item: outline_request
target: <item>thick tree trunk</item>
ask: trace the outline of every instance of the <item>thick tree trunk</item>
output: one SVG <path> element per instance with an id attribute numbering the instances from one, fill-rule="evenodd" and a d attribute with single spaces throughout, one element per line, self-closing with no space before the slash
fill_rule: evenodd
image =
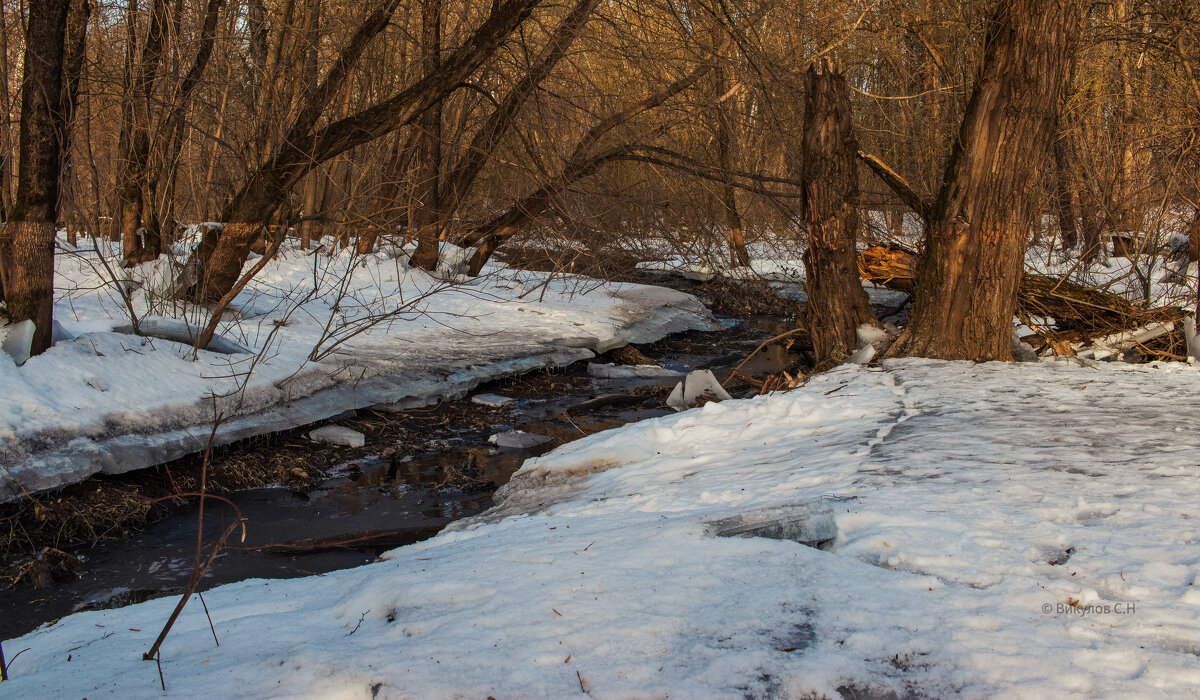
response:
<path id="1" fill-rule="evenodd" d="M 889 353 L 894 356 L 916 356 L 966 360 L 1012 360 L 1011 339 L 1017 290 L 1020 284 L 1026 240 L 1038 210 L 1035 187 L 1044 163 L 1049 161 L 1061 102 L 1071 75 L 1076 44 L 1086 10 L 1083 0 L 1010 0 L 1000 5 L 988 25 L 984 59 L 937 199 L 930 213 L 910 322 Z"/>
<path id="2" fill-rule="evenodd" d="M 18 186 L 11 218 L 5 226 L 5 235 L 10 237 L 9 259 L 0 262 L 8 268 L 5 302 L 10 322 L 33 320 L 36 326 L 30 354 L 40 354 L 51 346 L 53 314 L 53 250 L 63 148 L 68 125 L 62 108 L 64 45 L 70 0 L 33 0 L 30 5 L 23 67 Z"/>
<path id="3" fill-rule="evenodd" d="M 866 324 L 877 325 L 861 282 L 857 264 L 856 241 L 859 219 L 856 203 L 858 198 L 857 143 L 854 135 L 848 89 L 844 79 L 828 59 L 818 59 L 805 75 L 805 106 L 800 178 L 804 194 L 803 216 L 808 232 L 808 246 L 804 260 L 807 275 L 805 317 L 814 348 L 817 368 L 823 369 L 839 363 L 857 349 L 857 327 Z"/>

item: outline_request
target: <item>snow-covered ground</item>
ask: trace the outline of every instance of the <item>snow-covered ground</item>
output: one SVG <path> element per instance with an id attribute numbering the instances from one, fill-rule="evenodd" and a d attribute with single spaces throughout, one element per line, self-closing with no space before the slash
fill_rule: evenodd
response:
<path id="1" fill-rule="evenodd" d="M 216 646 L 198 600 L 187 607 L 161 650 L 167 696 L 272 697 L 568 698 L 893 697 L 1194 697 L 1200 687 L 1200 477 L 1200 372 L 1190 365 L 975 364 L 909 360 L 839 368 L 790 393 L 720 403 L 585 438 L 525 464 L 494 511 L 422 543 L 394 550 L 380 563 L 308 579 L 241 582 L 205 594 L 220 645 Z M 12 676 L 0 689 L 6 697 L 161 697 L 156 664 L 141 660 L 176 601 L 164 599 L 118 610 L 78 614 L 4 644 Z M 797 505 L 832 512 L 838 535 L 823 551 L 788 540 L 713 537 L 711 522 L 762 508 Z"/>
<path id="2" fill-rule="evenodd" d="M 359 258 L 346 251 L 334 256 L 288 247 L 236 299 L 219 332 L 252 352 L 243 354 L 200 352 L 194 360 L 189 345 L 113 331 L 131 323 L 130 308 L 139 319 L 167 317 L 200 326 L 204 311 L 170 300 L 171 270 L 165 258 L 132 271 L 133 286 L 113 279 L 126 277 L 111 249 L 105 259 L 90 249 L 56 255 L 56 320 L 75 336 L 18 367 L 5 352 L 0 357 L 0 501 L 80 480 L 98 471 L 117 473 L 158 463 L 204 448 L 217 409 L 225 413 L 217 443 L 310 423 L 366 406 L 408 408 L 463 394 L 484 380 L 541 367 L 565 364 L 631 342 L 649 342 L 674 331 L 716 326 L 702 304 L 686 294 L 654 287 L 602 283 L 571 275 L 523 272 L 492 265 L 485 276 L 469 280 L 453 274 L 453 257 L 437 277 L 408 267 L 404 254 L 392 251 Z"/>

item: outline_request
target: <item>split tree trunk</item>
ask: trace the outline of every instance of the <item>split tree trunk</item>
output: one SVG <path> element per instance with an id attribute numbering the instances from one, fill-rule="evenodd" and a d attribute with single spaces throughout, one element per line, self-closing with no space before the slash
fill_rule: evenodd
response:
<path id="1" fill-rule="evenodd" d="M 888 354 L 962 360 L 1012 360 L 1011 333 L 1027 237 L 1038 211 L 1035 188 L 1044 163 L 1049 161 L 1059 110 L 1072 72 L 1075 47 L 1082 30 L 1086 6 L 1083 0 L 1010 0 L 1001 4 L 988 24 L 984 59 L 937 199 L 930 212 L 910 322 Z"/>
<path id="2" fill-rule="evenodd" d="M 151 0 L 149 24 L 144 42 L 138 48 L 136 23 L 137 7 L 135 3 L 128 5 L 127 14 L 128 56 L 126 62 L 126 81 L 122 112 L 122 128 L 119 145 L 120 167 L 118 173 L 116 219 L 120 226 L 125 264 L 130 265 L 157 258 L 161 249 L 156 224 L 151 222 L 154 203 L 150 194 L 151 104 L 166 43 L 167 25 L 169 20 L 166 0 Z"/>
<path id="3" fill-rule="evenodd" d="M 805 106 L 800 179 L 804 194 L 803 218 L 808 231 L 808 248 L 804 256 L 808 298 L 805 315 L 818 370 L 836 365 L 857 349 L 857 327 L 866 324 L 877 325 L 858 272 L 856 245 L 859 217 L 856 207 L 859 191 L 856 159 L 858 148 L 853 129 L 848 89 L 843 77 L 828 59 L 818 59 L 805 74 Z"/>

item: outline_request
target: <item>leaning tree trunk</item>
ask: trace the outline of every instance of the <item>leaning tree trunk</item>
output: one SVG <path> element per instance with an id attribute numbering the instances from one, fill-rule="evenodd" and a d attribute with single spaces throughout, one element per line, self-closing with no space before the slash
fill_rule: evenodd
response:
<path id="1" fill-rule="evenodd" d="M 856 206 L 859 192 L 856 157 L 858 146 L 854 135 L 848 89 L 843 77 L 828 59 L 818 59 L 805 75 L 805 105 L 800 177 L 804 195 L 803 218 L 808 230 L 808 248 L 804 257 L 807 279 L 807 302 L 805 316 L 813 344 L 817 367 L 823 369 L 839 363 L 857 348 L 857 327 L 866 324 L 877 325 L 858 272 L 856 246 L 859 218 Z"/>
<path id="2" fill-rule="evenodd" d="M 1027 236 L 1039 210 L 1035 187 L 1044 164 L 1052 160 L 1051 147 L 1062 99 L 1072 73 L 1074 53 L 1088 4 L 1081 0 L 1010 0 L 1001 4 L 989 22 L 983 62 L 936 202 L 930 211 L 910 322 L 890 351 L 891 356 L 916 356 L 964 360 L 1012 360 L 1011 334 Z"/>
<path id="3" fill-rule="evenodd" d="M 6 225 L 5 235 L 11 237 L 11 258 L 0 262 L 8 267 L 5 299 L 10 322 L 32 320 L 36 326 L 30 354 L 39 354 L 51 346 L 53 315 L 53 251 L 64 137 L 67 126 L 62 109 L 64 44 L 70 0 L 31 0 L 23 65 L 18 186 L 11 219 Z"/>

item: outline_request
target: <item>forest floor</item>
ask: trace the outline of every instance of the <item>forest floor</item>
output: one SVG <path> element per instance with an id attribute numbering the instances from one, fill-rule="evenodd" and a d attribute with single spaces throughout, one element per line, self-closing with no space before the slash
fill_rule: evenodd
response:
<path id="1" fill-rule="evenodd" d="M 1197 524 L 1200 370 L 1182 363 L 1079 365 L 1068 360 L 1008 365 L 889 360 L 878 367 L 840 367 L 790 392 L 717 403 L 589 436 L 525 463 L 490 511 L 423 542 L 390 551 L 379 563 L 305 579 L 241 582 L 205 592 L 219 647 L 198 600 L 187 606 L 161 649 L 161 669 L 168 696 L 279 697 L 933 697 L 1013 694 L 1029 697 L 1181 697 L 1200 687 L 1200 528 Z M 161 697 L 159 669 L 142 659 L 176 601 L 161 599 L 116 610 L 80 613 L 3 644 L 12 679 L 0 689 L 17 697 Z M 785 521 L 755 537 L 716 537 L 735 520 L 768 519 L 773 512 Z"/>

